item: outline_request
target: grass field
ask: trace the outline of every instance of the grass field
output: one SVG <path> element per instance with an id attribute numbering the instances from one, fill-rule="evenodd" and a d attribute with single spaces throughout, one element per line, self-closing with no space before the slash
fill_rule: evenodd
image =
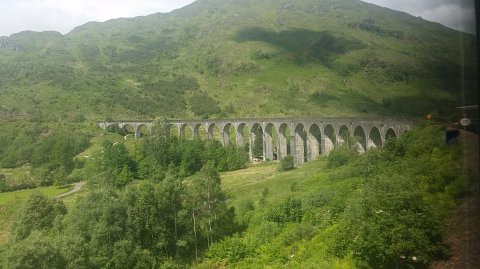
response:
<path id="1" fill-rule="evenodd" d="M 63 187 L 65 188 L 59 188 L 55 186 L 50 186 L 52 187 L 47 187 L 31 189 L 15 191 L 14 192 L 0 193 L 0 245 L 4 244 L 7 242 L 11 225 L 15 219 L 16 213 L 33 193 L 39 192 L 49 197 L 54 197 L 60 194 L 70 191 L 74 186 Z M 64 198 L 67 199 L 73 199 L 71 198 Z"/>
<path id="2" fill-rule="evenodd" d="M 267 189 L 269 193 L 265 195 L 268 202 L 274 203 L 278 200 L 296 192 L 303 192 L 310 189 L 315 186 L 318 187 L 323 183 L 328 184 L 328 182 L 320 183 L 329 173 L 325 168 L 325 159 L 322 158 L 318 160 L 304 165 L 294 170 L 286 172 L 280 172 L 277 170 L 279 166 L 279 162 L 269 162 L 252 166 L 246 169 L 236 171 L 221 173 L 222 187 L 227 194 L 230 204 L 238 209 L 239 205 L 247 201 L 251 201 L 258 205 L 262 197 L 262 193 Z"/>

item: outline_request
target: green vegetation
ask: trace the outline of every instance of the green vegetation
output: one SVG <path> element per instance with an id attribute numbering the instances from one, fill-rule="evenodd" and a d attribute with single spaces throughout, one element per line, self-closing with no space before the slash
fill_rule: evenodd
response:
<path id="1" fill-rule="evenodd" d="M 337 116 L 372 115 L 423 116 L 429 112 L 437 116 L 451 116 L 456 106 L 460 104 L 460 90 L 466 89 L 466 100 L 476 100 L 475 37 L 405 14 L 365 3 L 358 0 L 304 0 L 293 3 L 286 0 L 274 0 L 262 1 L 244 0 L 232 2 L 205 0 L 198 0 L 191 5 L 167 14 L 158 14 L 130 19 L 119 19 L 101 23 L 87 23 L 64 35 L 53 32 L 38 33 L 29 31 L 18 33 L 2 40 L 18 50 L 1 49 L 0 54 L 0 119 L 6 121 L 22 119 L 35 122 L 55 121 L 66 122 L 93 122 L 105 119 L 150 119 L 163 116 L 168 118 L 276 116 L 312 115 Z M 460 81 L 466 83 L 462 89 Z"/>
<path id="2" fill-rule="evenodd" d="M 9 45 L 0 50 L 0 226 L 0 268 L 154 268 L 211 267 L 364 268 L 425 268 L 433 260 L 447 255 L 448 248 L 444 243 L 447 216 L 468 189 L 471 179 L 460 163 L 462 151 L 458 145 L 444 146 L 442 131 L 430 125 L 405 134 L 398 140 L 388 141 L 384 147 L 359 155 L 355 149 L 355 138 L 345 139 L 346 146 L 335 149 L 330 155 L 295 169 L 293 157 L 247 168 L 248 155 L 244 148 L 223 147 L 219 141 L 172 137 L 162 123 L 140 140 L 131 139 L 131 129 L 101 131 L 96 124 L 101 120 L 124 120 L 164 118 L 210 118 L 268 116 L 422 116 L 429 113 L 448 122 L 460 100 L 477 100 L 475 38 L 422 19 L 355 0 L 244 0 L 233 1 L 199 0 L 172 13 L 86 24 L 65 35 L 53 32 L 23 32 L 1 39 Z M 82 180 L 89 181 L 82 194 L 60 200 L 53 197 L 70 189 L 61 187 Z M 258 159 L 263 157 L 262 131 L 256 126 L 252 156 Z"/>
<path id="3" fill-rule="evenodd" d="M 442 240 L 445 234 L 446 218 L 455 204 L 455 199 L 468 189 L 468 175 L 463 172 L 457 160 L 461 154 L 459 145 L 447 147 L 443 144 L 441 131 L 434 127 L 427 127 L 420 130 L 408 133 L 398 141 L 390 141 L 384 150 L 373 150 L 361 156 L 348 153 L 349 157 L 338 163 L 338 155 L 347 156 L 345 148 L 337 149 L 327 158 L 306 165 L 292 172 L 275 175 L 275 167 L 270 165 L 260 168 L 249 176 L 264 174 L 260 181 L 246 181 L 235 172 L 225 175 L 224 187 L 233 200 L 237 213 L 237 220 L 245 225 L 245 230 L 214 244 L 206 253 L 207 258 L 200 267 L 222 266 L 245 268 L 271 266 L 302 268 L 311 267 L 382 268 L 419 268 L 427 266 L 429 262 L 446 254 L 447 249 Z M 330 169 L 328 163 L 335 163 Z M 262 190 L 269 190 L 266 194 Z"/>
<path id="4" fill-rule="evenodd" d="M 203 141 L 198 138 L 193 140 L 189 140 L 169 135 L 165 125 L 159 122 L 156 125 L 151 135 L 142 140 L 139 144 L 135 144 L 135 152 L 133 157 L 123 142 L 112 143 L 107 140 L 103 142 L 103 148 L 96 162 L 92 163 L 84 169 L 89 178 L 98 179 L 105 184 L 112 186 L 123 187 L 136 178 L 141 179 L 149 179 L 157 182 L 161 181 L 168 175 L 168 171 L 173 169 L 177 171 L 182 178 L 191 176 L 200 171 L 201 168 L 209 162 L 212 162 L 214 167 L 219 171 L 226 171 L 242 169 L 246 167 L 248 160 L 248 156 L 243 148 L 237 148 L 232 145 L 225 147 L 217 140 L 211 140 Z"/>
<path id="5" fill-rule="evenodd" d="M 19 211 L 29 198 L 31 196 L 39 193 L 48 197 L 52 198 L 58 195 L 69 191 L 72 187 L 67 187 L 61 188 L 54 186 L 50 187 L 42 187 L 33 189 L 25 190 L 14 191 L 12 192 L 0 193 L 0 247 L 6 243 L 10 235 L 11 230 L 14 226 L 12 225 L 16 217 L 17 212 Z"/>
<path id="6" fill-rule="evenodd" d="M 334 150 L 331 155 L 291 171 L 279 172 L 277 163 L 268 163 L 243 170 L 228 172 L 219 175 L 213 159 L 205 162 L 202 168 L 190 175 L 181 173 L 181 163 L 169 163 L 166 175 L 158 179 L 155 172 L 141 180 L 123 181 L 123 171 L 138 161 L 120 144 L 106 144 L 99 161 L 90 163 L 100 171 L 105 163 L 123 170 L 112 177 L 110 173 L 100 174 L 89 183 L 90 190 L 69 204 L 67 212 L 62 201 L 48 199 L 38 194 L 30 197 L 20 210 L 8 244 L 3 247 L 2 261 L 5 267 L 39 268 L 87 266 L 93 268 L 126 265 L 130 267 L 163 267 L 192 266 L 200 268 L 225 266 L 245 268 L 271 266 L 302 268 L 312 266 L 359 268 L 426 267 L 432 260 L 446 255 L 447 247 L 444 243 L 446 220 L 458 198 L 463 196 L 469 188 L 469 176 L 460 166 L 461 147 L 457 144 L 446 146 L 443 141 L 443 131 L 435 127 L 427 126 L 407 133 L 398 140 L 390 140 L 385 147 L 359 155 L 345 148 Z M 154 136 L 141 142 L 159 148 L 168 140 L 168 136 Z M 139 174 L 131 173 L 132 179 L 137 178 Z"/>
<path id="7" fill-rule="evenodd" d="M 6 178 L 3 180 L 5 187 L 0 189 L 0 191 L 10 191 L 41 186 L 48 186 L 53 184 L 64 185 L 69 182 L 68 175 L 76 168 L 80 168 L 83 164 L 78 161 L 74 161 L 74 157 L 89 146 L 89 135 L 84 131 L 76 130 L 59 130 L 55 131 L 47 125 L 31 124 L 20 125 L 0 124 L 5 131 L 0 134 L 0 167 L 5 168 L 23 168 L 25 171 L 13 179 Z"/>
<path id="8" fill-rule="evenodd" d="M 291 155 L 287 156 L 280 161 L 280 164 L 279 171 L 287 171 L 291 170 L 295 168 L 294 164 L 294 160 L 293 156 L 289 156 Z"/>

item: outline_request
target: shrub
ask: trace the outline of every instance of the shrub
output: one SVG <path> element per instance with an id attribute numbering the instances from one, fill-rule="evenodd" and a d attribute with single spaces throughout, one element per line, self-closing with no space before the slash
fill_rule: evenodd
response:
<path id="1" fill-rule="evenodd" d="M 43 234 L 35 230 L 29 237 L 12 245 L 10 249 L 5 253 L 4 262 L 5 268 L 66 268 L 66 262 L 59 249 L 56 245 Z"/>
<path id="2" fill-rule="evenodd" d="M 294 165 L 294 160 L 293 156 L 287 156 L 281 160 L 280 164 L 279 171 L 287 171 L 292 170 L 296 167 Z"/>
<path id="3" fill-rule="evenodd" d="M 269 210 L 267 217 L 268 220 L 281 224 L 285 224 L 289 222 L 300 222 L 302 218 L 303 214 L 302 204 L 301 200 L 292 197 L 288 197 L 285 201 Z"/>
<path id="4" fill-rule="evenodd" d="M 211 245 L 206 254 L 207 257 L 217 260 L 223 260 L 229 263 L 237 262 L 243 259 L 254 252 L 246 245 L 241 238 L 237 236 L 232 237 L 225 237 L 222 241 L 215 243 Z"/>
<path id="5" fill-rule="evenodd" d="M 334 168 L 342 166 L 346 164 L 351 160 L 352 160 L 355 155 L 355 154 L 352 149 L 350 149 L 347 147 L 343 147 L 336 149 L 331 152 L 327 160 L 327 167 L 330 168 Z"/>

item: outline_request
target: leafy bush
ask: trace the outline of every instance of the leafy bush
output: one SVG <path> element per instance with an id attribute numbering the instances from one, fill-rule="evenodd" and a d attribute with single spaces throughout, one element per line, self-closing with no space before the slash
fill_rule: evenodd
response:
<path id="1" fill-rule="evenodd" d="M 224 261 L 228 263 L 232 263 L 237 262 L 254 253 L 252 249 L 248 247 L 238 235 L 233 236 L 224 238 L 223 240 L 213 244 L 209 248 L 205 256 L 216 261 Z"/>
<path id="2" fill-rule="evenodd" d="M 31 196 L 19 213 L 14 229 L 14 235 L 17 240 L 21 240 L 29 236 L 33 230 L 47 230 L 53 227 L 54 222 L 57 217 L 63 217 L 66 213 L 66 208 L 62 201 L 50 199 L 38 193 Z"/>
<path id="3" fill-rule="evenodd" d="M 26 240 L 15 243 L 11 246 L 5 254 L 4 263 L 5 268 L 21 268 L 56 269 L 65 268 L 67 263 L 65 259 L 61 254 L 60 249 L 44 234 L 34 231 L 31 235 L 26 238 Z"/>
<path id="4" fill-rule="evenodd" d="M 285 224 L 289 222 L 300 222 L 303 216 L 302 202 L 298 199 L 292 197 L 288 197 L 287 199 L 278 205 L 270 209 L 267 215 L 267 220 L 279 223 L 280 224 Z"/>
<path id="5" fill-rule="evenodd" d="M 289 171 L 294 169 L 295 168 L 294 164 L 294 160 L 293 156 L 289 155 L 285 157 L 280 161 L 280 165 L 278 169 L 278 170 L 283 172 L 284 171 Z"/>
<path id="6" fill-rule="evenodd" d="M 336 168 L 342 166 L 346 164 L 351 160 L 353 159 L 356 154 L 353 150 L 348 148 L 349 147 L 342 147 L 335 149 L 331 152 L 330 153 L 327 159 L 327 167 L 330 168 Z"/>

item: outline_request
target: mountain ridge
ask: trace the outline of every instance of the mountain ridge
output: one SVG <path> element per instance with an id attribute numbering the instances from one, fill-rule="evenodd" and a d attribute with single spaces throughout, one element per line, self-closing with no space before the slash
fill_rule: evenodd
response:
<path id="1" fill-rule="evenodd" d="M 158 116 L 195 117 L 313 115 L 385 115 L 418 116 L 428 113 L 446 116 L 453 112 L 452 107 L 460 103 L 460 80 L 466 81 L 469 97 L 476 86 L 472 75 L 477 67 L 472 60 L 476 44 L 473 36 L 401 12 L 354 0 L 334 1 L 266 1 L 259 3 L 250 0 L 236 1 L 216 1 L 200 0 L 172 12 L 83 24 L 64 35 L 47 32 L 43 34 L 28 32 L 5 39 L 23 49 L 17 52 L 0 50 L 0 72 L 0 94 L 12 98 L 26 87 L 43 96 L 53 96 L 77 110 L 60 106 L 45 120 L 49 121 L 63 113 L 69 119 L 80 113 L 93 120 L 108 118 L 150 118 Z M 0 118 L 6 118 L 6 111 L 22 111 L 16 117 L 29 119 L 52 100 L 42 97 L 32 109 L 32 101 L 22 102 L 16 107 L 0 101 Z M 71 94 L 83 96 L 72 102 Z M 94 99 L 95 108 L 84 99 Z M 473 70 L 469 75 L 461 72 L 467 69 Z M 290 103 L 293 98 L 298 104 Z"/>

